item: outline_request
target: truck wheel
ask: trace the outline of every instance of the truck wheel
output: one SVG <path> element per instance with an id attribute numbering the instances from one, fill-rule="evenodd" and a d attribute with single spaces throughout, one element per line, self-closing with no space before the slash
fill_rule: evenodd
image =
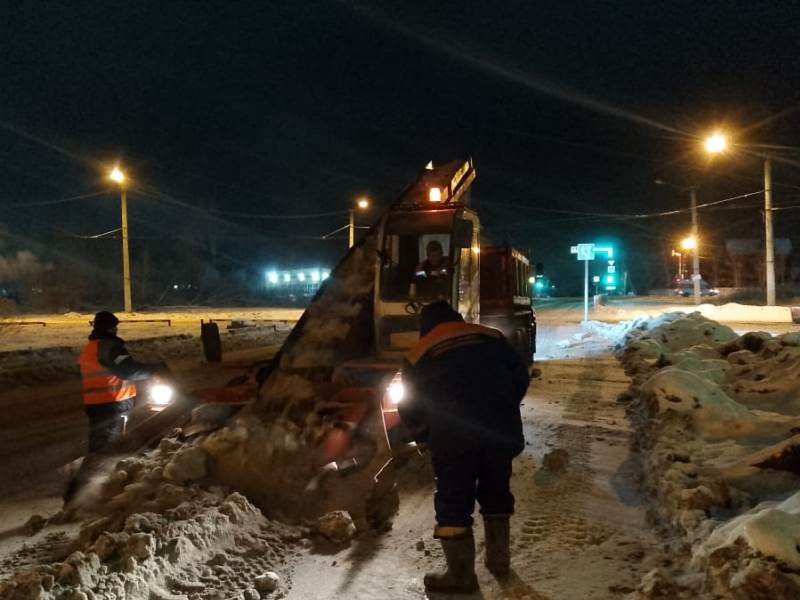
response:
<path id="1" fill-rule="evenodd" d="M 207 362 L 222 362 L 222 347 L 221 340 L 217 323 L 201 323 L 201 339 L 205 358 Z"/>
<path id="2" fill-rule="evenodd" d="M 520 357 L 524 359 L 526 364 L 530 364 L 531 359 L 528 335 L 526 329 L 519 329 L 514 332 L 513 344 Z"/>

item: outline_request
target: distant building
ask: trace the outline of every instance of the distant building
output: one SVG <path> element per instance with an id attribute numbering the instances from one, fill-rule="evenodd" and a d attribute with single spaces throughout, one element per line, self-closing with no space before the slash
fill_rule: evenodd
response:
<path id="1" fill-rule="evenodd" d="M 305 305 L 312 299 L 321 285 L 330 275 L 330 269 L 312 268 L 308 269 L 296 269 L 288 270 L 270 269 L 264 275 L 264 289 L 268 298 L 273 302 L 280 305 L 286 304 L 291 305 Z"/>

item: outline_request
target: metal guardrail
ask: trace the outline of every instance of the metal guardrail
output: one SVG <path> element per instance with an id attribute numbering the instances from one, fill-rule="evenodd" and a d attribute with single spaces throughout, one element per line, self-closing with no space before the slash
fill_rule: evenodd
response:
<path id="1" fill-rule="evenodd" d="M 276 325 L 289 325 L 297 322 L 296 320 L 282 319 L 258 318 L 214 318 L 216 319 L 200 320 L 201 326 L 203 323 L 236 322 L 264 322 Z"/>

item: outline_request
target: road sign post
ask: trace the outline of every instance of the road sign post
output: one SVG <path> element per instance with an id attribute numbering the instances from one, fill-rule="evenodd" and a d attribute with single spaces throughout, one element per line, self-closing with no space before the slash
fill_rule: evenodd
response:
<path id="1" fill-rule="evenodd" d="M 585 267 L 584 296 L 584 315 L 583 322 L 584 324 L 588 322 L 589 281 L 589 260 L 585 260 L 584 263 Z"/>
<path id="2" fill-rule="evenodd" d="M 589 261 L 594 260 L 595 245 L 592 243 L 584 243 L 571 247 L 571 253 L 576 254 L 579 261 L 584 261 L 584 316 L 583 321 L 584 323 L 588 322 L 589 290 Z"/>
<path id="3" fill-rule="evenodd" d="M 575 246 L 571 246 L 570 253 L 576 255 L 578 261 L 584 261 L 584 315 L 583 322 L 588 323 L 589 297 L 589 261 L 595 260 L 595 253 L 603 253 L 610 259 L 614 259 L 614 249 L 612 245 L 604 246 L 598 246 L 593 243 L 583 243 Z M 616 273 L 616 265 L 614 260 L 608 260 L 608 273 Z M 600 279 L 595 279 L 596 284 Z"/>

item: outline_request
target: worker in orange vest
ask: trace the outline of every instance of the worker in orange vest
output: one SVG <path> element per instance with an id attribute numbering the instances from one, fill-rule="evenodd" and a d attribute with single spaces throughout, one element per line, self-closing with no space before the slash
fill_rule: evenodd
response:
<path id="1" fill-rule="evenodd" d="M 97 453 L 111 445 L 123 434 L 127 420 L 133 408 L 137 390 L 135 382 L 151 378 L 161 369 L 161 365 L 139 363 L 132 358 L 126 349 L 124 341 L 117 336 L 119 320 L 112 312 L 102 311 L 96 314 L 93 323 L 93 329 L 89 337 L 89 342 L 80 355 L 79 361 L 82 379 L 84 407 L 89 421 L 89 454 Z"/>
<path id="2" fill-rule="evenodd" d="M 423 582 L 427 591 L 452 594 L 477 592 L 478 586 L 474 563 L 476 550 L 472 527 L 475 501 L 479 503 L 484 524 L 486 568 L 499 579 L 508 578 L 510 571 L 510 518 L 514 511 L 515 500 L 510 488 L 512 461 L 524 448 L 524 440 L 520 404 L 530 384 L 527 367 L 513 347 L 498 330 L 475 324 L 465 323 L 463 317 L 444 300 L 426 305 L 420 312 L 420 340 L 405 357 L 402 375 L 407 394 L 398 407 L 400 417 L 416 442 L 428 444 L 436 482 L 434 504 L 436 523 L 433 536 L 441 541 L 447 570 L 425 574 Z"/>

